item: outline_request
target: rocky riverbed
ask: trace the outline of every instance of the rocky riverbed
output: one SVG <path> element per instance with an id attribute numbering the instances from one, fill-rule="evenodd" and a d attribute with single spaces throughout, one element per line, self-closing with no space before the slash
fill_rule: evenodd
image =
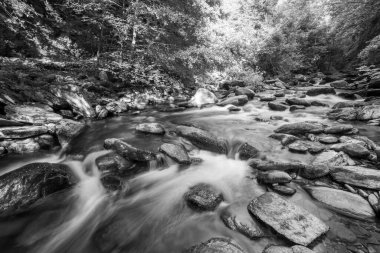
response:
<path id="1" fill-rule="evenodd" d="M 0 245 L 4 252 L 257 252 L 275 253 L 286 252 L 360 252 L 371 253 L 380 251 L 380 173 L 379 169 L 380 155 L 380 100 L 376 97 L 380 82 L 380 70 L 372 66 L 360 68 L 353 72 L 330 75 L 295 76 L 294 81 L 287 83 L 278 80 L 267 80 L 259 87 L 248 87 L 242 81 L 224 82 L 216 90 L 200 88 L 190 96 L 176 97 L 167 96 L 161 104 L 149 105 L 148 100 L 140 101 L 141 107 L 132 109 L 130 105 L 102 120 L 93 120 L 100 115 L 109 115 L 111 105 L 125 100 L 127 95 L 105 105 L 93 104 L 85 98 L 74 100 L 92 112 L 78 116 L 78 110 L 70 109 L 74 117 L 68 117 L 55 107 L 41 101 L 12 103 L 4 102 L 4 117 L 0 121 L 0 225 L 4 228 L 0 233 Z"/>

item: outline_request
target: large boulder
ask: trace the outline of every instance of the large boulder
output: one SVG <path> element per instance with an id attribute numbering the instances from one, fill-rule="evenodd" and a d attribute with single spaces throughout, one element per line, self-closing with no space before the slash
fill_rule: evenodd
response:
<path id="1" fill-rule="evenodd" d="M 343 214 L 361 218 L 371 218 L 375 217 L 375 213 L 369 203 L 363 198 L 359 195 L 344 191 L 336 189 L 325 187 L 312 187 L 310 186 L 305 188 L 310 194 L 312 197 L 328 206 L 333 209 Z"/>
<path id="2" fill-rule="evenodd" d="M 182 126 L 178 126 L 176 129 L 177 134 L 187 139 L 193 143 L 193 144 L 199 148 L 218 153 L 226 154 L 227 152 L 227 148 L 225 140 L 219 138 L 208 132 L 194 127 Z"/>
<path id="3" fill-rule="evenodd" d="M 207 184 L 201 183 L 190 188 L 188 192 L 185 193 L 184 198 L 188 206 L 193 209 L 197 211 L 212 211 L 216 209 L 219 204 L 223 201 L 223 196 L 220 191 L 219 191 L 212 186 Z"/>
<path id="4" fill-rule="evenodd" d="M 191 99 L 189 102 L 191 105 L 195 106 L 200 107 L 206 104 L 212 104 L 216 103 L 218 99 L 217 98 L 212 92 L 204 88 L 199 88 L 195 94 Z"/>
<path id="5" fill-rule="evenodd" d="M 136 126 L 136 131 L 144 133 L 147 133 L 161 135 L 165 134 L 165 130 L 164 128 L 161 124 L 157 123 L 143 123 Z"/>
<path id="6" fill-rule="evenodd" d="M 319 88 L 315 88 L 309 89 L 306 93 L 306 95 L 311 96 L 317 96 L 323 94 L 336 94 L 335 89 L 331 87 L 317 87 Z"/>
<path id="7" fill-rule="evenodd" d="M 32 163 L 0 176 L 0 215 L 14 214 L 16 212 L 25 210 L 38 200 L 58 191 L 66 189 L 75 184 L 77 180 L 68 166 L 62 164 L 40 163 Z"/>
<path id="8" fill-rule="evenodd" d="M 43 126 L 23 126 L 19 127 L 10 127 L 0 128 L 0 139 L 23 139 L 37 136 L 45 134 L 49 132 L 47 127 Z"/>
<path id="9" fill-rule="evenodd" d="M 254 147 L 247 143 L 245 143 L 238 149 L 239 157 L 239 158 L 243 160 L 247 160 L 253 158 L 255 158 L 259 155 L 259 151 Z"/>
<path id="10" fill-rule="evenodd" d="M 340 120 L 338 119 L 347 120 L 357 120 L 366 121 L 380 118 L 380 105 L 366 105 L 368 106 L 354 107 L 348 107 L 336 109 L 334 109 L 328 113 L 328 117 L 331 119 Z"/>
<path id="11" fill-rule="evenodd" d="M 341 151 L 345 152 L 345 153 L 354 158 L 366 158 L 371 154 L 369 150 L 363 146 L 359 144 L 355 143 L 338 143 L 340 144 L 336 144 L 330 147 L 333 150 L 338 152 Z"/>
<path id="12" fill-rule="evenodd" d="M 70 141 L 76 137 L 84 130 L 86 124 L 68 119 L 62 119 L 55 127 L 55 131 L 58 137 L 59 142 L 62 146 L 67 145 Z"/>
<path id="13" fill-rule="evenodd" d="M 247 209 L 256 217 L 271 227 L 277 232 L 296 244 L 307 246 L 320 236 L 328 231 L 329 227 L 319 219 L 305 210 L 283 199 L 278 194 L 267 192 L 256 199 L 251 201 Z"/>
<path id="14" fill-rule="evenodd" d="M 248 97 L 245 95 L 241 95 L 239 96 L 235 96 L 227 98 L 218 103 L 219 106 L 233 105 L 237 106 L 241 106 L 246 104 L 247 102 L 248 104 Z"/>
<path id="15" fill-rule="evenodd" d="M 198 245 L 192 247 L 183 252 L 187 253 L 244 253 L 244 250 L 232 240 L 223 238 L 213 238 L 211 239 Z"/>
<path id="16" fill-rule="evenodd" d="M 295 135 L 304 135 L 309 133 L 318 134 L 323 132 L 324 128 L 321 124 L 317 123 L 305 122 L 300 122 L 296 123 L 286 124 L 281 126 L 275 130 L 275 133 L 281 133 Z"/>
<path id="17" fill-rule="evenodd" d="M 337 152 L 333 150 L 329 150 L 321 153 L 317 156 L 315 158 L 312 162 L 312 165 L 318 165 L 325 164 L 329 166 L 338 166 L 355 165 L 355 161 L 352 160 L 348 155 L 343 152 Z"/>
<path id="18" fill-rule="evenodd" d="M 328 175 L 330 172 L 330 166 L 329 166 L 325 164 L 317 164 L 315 165 L 305 165 L 300 171 L 300 176 L 309 179 L 315 179 Z"/>
<path id="19" fill-rule="evenodd" d="M 238 87 L 235 91 L 236 96 L 245 95 L 249 98 L 247 99 L 253 99 L 255 95 L 255 94 L 251 89 L 243 87 L 239 88 Z"/>
<path id="20" fill-rule="evenodd" d="M 86 96 L 80 91 L 76 90 L 73 91 L 68 89 L 54 88 L 54 89 L 53 93 L 58 97 L 63 99 L 69 103 L 75 113 L 81 115 L 86 118 L 94 118 L 96 115 L 95 111 L 92 107 Z"/>
<path id="21" fill-rule="evenodd" d="M 352 125 L 346 124 L 338 124 L 340 125 L 335 125 L 325 128 L 324 131 L 327 134 L 337 134 L 341 135 L 350 133 L 354 131 L 354 127 Z"/>
<path id="22" fill-rule="evenodd" d="M 152 152 L 140 149 L 137 148 L 119 139 L 113 138 L 109 139 L 106 139 L 104 143 L 104 147 L 107 149 L 111 149 L 123 157 L 128 160 L 135 161 L 146 162 L 154 160 L 156 160 L 156 155 Z"/>
<path id="23" fill-rule="evenodd" d="M 159 151 L 163 153 L 174 160 L 180 164 L 191 164 L 191 160 L 187 152 L 183 146 L 177 144 L 165 143 L 160 146 Z"/>
<path id="24" fill-rule="evenodd" d="M 7 118 L 11 120 L 16 121 L 38 125 L 41 125 L 51 123 L 57 123 L 64 118 L 60 115 L 55 113 L 51 110 L 47 110 L 48 108 L 32 105 L 9 105 L 4 108 Z"/>
<path id="25" fill-rule="evenodd" d="M 357 166 L 342 166 L 340 167 L 334 167 L 330 173 L 334 180 L 339 182 L 348 184 L 360 187 L 376 190 L 380 190 L 380 170 L 370 169 L 366 168 Z"/>
<path id="26" fill-rule="evenodd" d="M 311 104 L 308 100 L 300 98 L 288 98 L 290 99 L 286 99 L 286 102 L 290 105 L 296 105 L 303 106 L 307 107 L 312 105 Z"/>

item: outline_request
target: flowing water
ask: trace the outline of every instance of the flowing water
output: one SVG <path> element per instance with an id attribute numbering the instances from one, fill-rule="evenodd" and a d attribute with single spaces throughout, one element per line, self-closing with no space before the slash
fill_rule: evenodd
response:
<path id="1" fill-rule="evenodd" d="M 232 203 L 243 203 L 240 212 L 246 212 L 247 203 L 265 192 L 266 188 L 252 179 L 252 171 L 246 162 L 236 159 L 236 150 L 240 142 L 247 142 L 259 149 L 262 155 L 272 160 L 288 162 L 298 161 L 309 162 L 313 159 L 312 155 L 290 153 L 275 140 L 267 137 L 279 126 L 287 122 L 294 122 L 306 120 L 331 123 L 325 116 L 329 108 L 313 107 L 297 112 L 279 112 L 269 111 L 266 104 L 255 99 L 245 106 L 243 111 L 231 113 L 225 108 L 215 106 L 202 109 L 193 109 L 178 113 L 163 113 L 152 111 L 136 116 L 127 115 L 89 123 L 85 132 L 75 139 L 70 148 L 54 153 L 42 153 L 19 156 L 9 156 L 0 160 L 0 175 L 32 162 L 59 162 L 69 165 L 80 180 L 75 189 L 51 195 L 26 214 L 10 219 L 0 220 L 0 251 L 5 253 L 22 252 L 44 253 L 67 252 L 89 253 L 96 252 L 147 252 L 151 253 L 168 252 L 180 252 L 193 245 L 214 237 L 229 237 L 238 242 L 247 252 L 260 253 L 268 243 L 287 245 L 288 242 L 278 237 L 271 231 L 267 231 L 268 237 L 256 240 L 250 240 L 242 235 L 227 228 L 220 219 L 220 212 Z M 165 165 L 151 164 L 149 170 L 125 182 L 123 193 L 110 194 L 102 186 L 95 159 L 107 153 L 103 148 L 103 143 L 106 138 L 122 138 L 133 145 L 149 150 L 156 151 L 163 142 L 178 141 L 186 144 L 185 140 L 176 137 L 172 130 L 177 124 L 190 123 L 210 131 L 228 140 L 229 152 L 227 156 L 196 150 L 191 151 L 190 156 L 203 159 L 202 163 L 185 168 L 179 166 L 167 159 Z M 337 214 L 311 199 L 301 186 L 293 181 L 292 185 L 298 192 L 288 200 L 304 208 L 326 222 L 330 227 L 328 234 L 311 245 L 315 252 L 348 252 L 347 248 L 364 246 L 374 252 L 380 252 L 380 223 L 353 219 Z M 225 199 L 215 212 L 197 213 L 188 208 L 182 197 L 189 188 L 198 183 L 209 183 L 222 192 Z M 154 136 L 135 133 L 134 127 L 141 122 L 160 122 L 170 131 L 164 136 Z M 380 144 L 380 127 L 372 127 L 362 124 L 356 124 L 362 134 Z M 313 98 L 332 105 L 343 99 L 330 95 Z M 269 120 L 271 116 L 282 116 L 284 120 Z"/>

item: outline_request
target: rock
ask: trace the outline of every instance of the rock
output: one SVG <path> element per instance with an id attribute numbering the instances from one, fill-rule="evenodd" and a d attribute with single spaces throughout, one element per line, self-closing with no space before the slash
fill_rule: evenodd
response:
<path id="1" fill-rule="evenodd" d="M 264 253 L 315 253 L 315 252 L 305 247 L 298 245 L 296 245 L 292 247 L 278 246 L 270 246 L 266 248 L 263 252 Z"/>
<path id="2" fill-rule="evenodd" d="M 156 155 L 152 152 L 136 148 L 129 144 L 119 139 L 113 138 L 109 139 L 106 139 L 104 143 L 104 147 L 107 149 L 111 149 L 123 157 L 128 160 L 135 161 L 147 162 L 148 161 L 156 160 Z"/>
<path id="3" fill-rule="evenodd" d="M 25 124 L 21 122 L 9 120 L 0 118 L 0 129 L 4 127 L 11 127 L 20 126 L 24 126 Z"/>
<path id="4" fill-rule="evenodd" d="M 368 106 L 344 108 L 336 109 L 333 110 L 328 113 L 328 118 L 337 120 L 341 119 L 344 120 L 359 120 L 366 121 L 380 118 L 380 105 L 368 105 Z"/>
<path id="5" fill-rule="evenodd" d="M 290 105 L 296 105 L 308 107 L 311 106 L 311 103 L 308 101 L 304 99 L 298 98 L 288 98 L 290 99 L 286 99 L 286 102 Z"/>
<path id="6" fill-rule="evenodd" d="M 86 118 L 93 118 L 96 116 L 95 112 L 90 103 L 87 99 L 84 94 L 83 94 L 79 91 L 74 91 L 64 90 L 60 88 L 55 88 L 57 89 L 53 92 L 59 98 L 61 98 L 65 100 L 72 107 L 74 112 Z"/>
<path id="7" fill-rule="evenodd" d="M 356 110 L 357 114 L 356 119 L 359 120 L 369 120 L 376 119 L 380 118 L 380 105 L 368 105 L 370 106 L 365 106 L 361 108 L 357 108 Z"/>
<path id="8" fill-rule="evenodd" d="M 246 210 L 246 206 L 242 206 L 243 203 L 236 203 L 238 204 L 233 204 L 228 207 L 221 212 L 221 218 L 225 225 L 232 230 L 240 233 L 246 236 L 251 239 L 254 239 L 264 237 L 265 235 L 259 224 L 254 220 Z"/>
<path id="9" fill-rule="evenodd" d="M 368 149 L 367 149 L 363 146 L 359 144 L 353 143 L 339 143 L 341 144 L 336 144 L 332 146 L 331 147 L 332 150 L 337 151 L 337 152 L 342 151 L 346 153 L 350 156 L 354 158 L 366 158 L 371 154 Z"/>
<path id="10" fill-rule="evenodd" d="M 187 139 L 193 143 L 196 146 L 201 149 L 203 149 L 218 153 L 227 154 L 227 149 L 226 142 L 222 139 L 218 138 L 212 134 L 208 132 L 194 127 L 183 126 L 179 126 L 175 129 L 178 135 Z"/>
<path id="11" fill-rule="evenodd" d="M 165 130 L 163 126 L 161 124 L 157 123 L 143 123 L 136 126 L 136 131 L 144 133 L 156 134 L 161 135 L 165 134 Z"/>
<path id="12" fill-rule="evenodd" d="M 324 144 L 334 144 L 340 141 L 339 140 L 339 139 L 333 136 L 323 136 L 318 138 L 319 142 L 323 143 Z"/>
<path id="13" fill-rule="evenodd" d="M 274 171 L 264 171 L 266 172 L 260 171 L 257 178 L 257 180 L 260 182 L 267 184 L 286 183 L 292 182 L 291 181 L 292 179 L 289 174 L 283 171 L 276 171 L 272 170 Z"/>
<path id="14" fill-rule="evenodd" d="M 329 105 L 325 103 L 318 101 L 312 101 L 311 104 L 312 106 L 323 107 L 329 107 Z"/>
<path id="15" fill-rule="evenodd" d="M 273 95 L 277 98 L 278 97 L 285 97 L 285 93 L 283 92 L 277 92 Z"/>
<path id="16" fill-rule="evenodd" d="M 242 160 L 247 160 L 252 158 L 256 158 L 259 154 L 259 151 L 254 147 L 247 143 L 245 143 L 238 149 L 239 157 Z"/>
<path id="17" fill-rule="evenodd" d="M 329 151 L 325 151 L 320 154 L 313 160 L 312 164 L 315 165 L 326 164 L 330 166 L 338 166 L 355 165 L 355 162 L 347 155 L 343 152 L 338 152 L 331 150 L 327 150 Z"/>
<path id="18" fill-rule="evenodd" d="M 103 119 L 107 118 L 108 114 L 109 113 L 107 109 L 103 108 L 104 109 L 101 109 L 97 115 L 98 120 L 99 119 Z"/>
<path id="19" fill-rule="evenodd" d="M 206 104 L 212 104 L 216 103 L 218 99 L 217 98 L 212 92 L 204 88 L 199 88 L 195 94 L 191 99 L 189 102 L 191 105 L 195 106 L 200 107 Z"/>
<path id="20" fill-rule="evenodd" d="M 341 135 L 349 133 L 353 131 L 354 129 L 355 128 L 351 125 L 345 124 L 339 124 L 341 125 L 336 125 L 325 128 L 324 132 L 327 134 L 337 134 Z"/>
<path id="21" fill-rule="evenodd" d="M 375 213 L 375 214 L 379 215 L 380 213 L 380 207 L 379 198 L 374 194 L 370 194 L 368 197 L 368 201 L 373 209 Z"/>
<path id="22" fill-rule="evenodd" d="M 37 140 L 34 138 L 27 138 L 29 139 L 9 140 L 8 140 L 0 142 L 0 147 L 3 147 L 6 151 L 8 153 L 18 153 L 18 154 L 35 152 L 41 149 L 41 147 Z"/>
<path id="23" fill-rule="evenodd" d="M 63 119 L 55 126 L 57 136 L 59 141 L 62 146 L 66 145 L 83 131 L 85 127 L 85 124 L 75 121 L 68 119 Z"/>
<path id="24" fill-rule="evenodd" d="M 128 176 L 130 175 L 128 170 L 132 169 L 133 168 L 135 164 L 132 162 L 123 158 L 123 157 L 116 153 L 113 152 L 99 157 L 95 160 L 95 162 L 99 170 L 102 174 L 124 175 L 128 174 Z"/>
<path id="25" fill-rule="evenodd" d="M 332 82 L 331 81 L 330 86 L 336 89 L 351 89 L 351 86 L 353 86 L 346 81 L 344 80 L 339 80 L 337 81 Z"/>
<path id="26" fill-rule="evenodd" d="M 363 167 L 355 166 L 343 166 L 339 167 L 334 167 L 330 173 L 334 180 L 356 186 L 376 190 L 380 190 L 380 171 L 373 169 L 368 169 Z"/>
<path id="27" fill-rule="evenodd" d="M 297 110 L 303 110 L 307 108 L 305 106 L 297 105 L 292 105 L 291 107 L 290 105 L 289 111 L 292 111 L 290 112 Z"/>
<path id="28" fill-rule="evenodd" d="M 226 90 L 228 90 L 232 87 L 237 87 L 235 86 L 242 87 L 246 86 L 245 82 L 242 80 L 232 80 L 230 81 L 226 81 L 222 84 L 222 88 Z"/>
<path id="29" fill-rule="evenodd" d="M 4 155 L 6 153 L 6 149 L 4 147 L 0 147 L 0 155 Z"/>
<path id="30" fill-rule="evenodd" d="M 302 169 L 303 169 L 304 165 L 300 163 L 288 163 L 274 162 L 268 161 L 270 162 L 265 162 L 259 161 L 261 162 L 254 162 L 249 164 L 253 168 L 255 168 L 261 171 L 285 171 L 290 173 L 293 172 L 297 172 Z"/>
<path id="31" fill-rule="evenodd" d="M 296 193 L 296 189 L 293 188 L 288 186 L 280 185 L 274 185 L 270 188 L 272 188 L 272 190 L 280 194 L 290 196 L 295 194 Z"/>
<path id="32" fill-rule="evenodd" d="M 281 144 L 285 146 L 286 146 L 298 140 L 299 140 L 299 138 L 293 135 L 285 134 L 273 134 L 268 137 L 281 141 Z"/>
<path id="33" fill-rule="evenodd" d="M 278 111 L 285 111 L 287 108 L 288 107 L 284 105 L 279 103 L 270 102 L 269 101 L 268 106 L 271 110 Z"/>
<path id="34" fill-rule="evenodd" d="M 218 205 L 223 201 L 223 197 L 222 194 L 213 187 L 210 185 L 202 183 L 201 183 L 191 187 L 189 191 L 185 193 L 184 198 L 188 206 L 193 209 L 199 211 L 211 211 L 215 210 Z"/>
<path id="35" fill-rule="evenodd" d="M 255 95 L 255 94 L 251 89 L 245 88 L 238 88 L 235 90 L 235 94 L 238 96 L 242 95 L 246 95 L 248 98 L 249 99 L 253 99 Z"/>
<path id="36" fill-rule="evenodd" d="M 307 179 L 315 179 L 328 175 L 330 172 L 330 167 L 326 164 L 319 164 L 315 165 L 305 165 L 300 171 L 300 176 Z"/>
<path id="37" fill-rule="evenodd" d="M 272 95 L 263 95 L 265 96 L 260 96 L 260 101 L 265 102 L 270 102 L 276 100 L 276 97 Z"/>
<path id="38" fill-rule="evenodd" d="M 319 88 L 315 88 L 309 89 L 306 93 L 306 95 L 311 96 L 317 96 L 323 94 L 336 94 L 335 90 L 333 89 L 335 88 L 327 87 L 317 87 Z"/>
<path id="39" fill-rule="evenodd" d="M 328 231 L 329 227 L 316 217 L 305 210 L 283 199 L 276 194 L 267 192 L 251 202 L 248 206 L 248 210 L 256 217 L 271 227 L 277 232 L 296 244 L 306 246 L 312 242 L 320 236 Z"/>
<path id="40" fill-rule="evenodd" d="M 41 135 L 33 139 L 39 144 L 40 149 L 50 150 L 51 149 L 54 147 L 59 146 L 59 144 L 55 136 L 53 136 L 49 134 L 43 134 L 45 135 Z"/>
<path id="41" fill-rule="evenodd" d="M 275 133 L 282 133 L 294 135 L 304 135 L 309 133 L 318 134 L 323 132 L 324 130 L 323 126 L 321 124 L 317 123 L 301 122 L 296 123 L 286 124 L 281 126 L 275 130 Z"/>
<path id="42" fill-rule="evenodd" d="M 51 194 L 68 188 L 75 184 L 77 180 L 73 175 L 73 174 L 68 166 L 62 164 L 40 163 L 32 163 L 0 176 L 0 215 L 12 215 L 16 212 L 25 210 L 38 200 L 43 198 Z"/>
<path id="43" fill-rule="evenodd" d="M 42 135 L 48 133 L 48 128 L 44 126 L 23 126 L 19 127 L 8 127 L 0 128 L 0 139 L 23 139 L 37 136 Z"/>
<path id="44" fill-rule="evenodd" d="M 105 106 L 105 110 L 107 110 L 107 114 L 109 113 L 113 115 L 117 115 L 123 112 L 129 111 L 128 110 L 128 104 L 122 101 L 112 101 Z"/>
<path id="45" fill-rule="evenodd" d="M 246 104 L 247 102 L 248 104 L 248 97 L 245 95 L 241 95 L 239 96 L 235 96 L 227 98 L 218 103 L 219 106 L 225 106 L 231 104 L 237 106 L 241 106 Z"/>
<path id="46" fill-rule="evenodd" d="M 31 123 L 37 125 L 41 125 L 51 123 L 57 123 L 64 118 L 60 115 L 37 106 L 29 105 L 9 105 L 5 107 L 6 117 L 11 120 L 27 123 Z"/>
<path id="47" fill-rule="evenodd" d="M 191 160 L 187 152 L 183 146 L 175 144 L 167 143 L 165 143 L 160 146 L 159 151 L 163 153 L 171 158 L 175 161 L 180 164 L 191 164 Z"/>
<path id="48" fill-rule="evenodd" d="M 233 241 L 229 239 L 221 238 L 213 238 L 205 242 L 200 244 L 192 247 L 189 249 L 184 252 L 186 253 L 244 253 L 243 249 L 239 246 Z"/>
<path id="49" fill-rule="evenodd" d="M 307 146 L 304 142 L 300 141 L 295 141 L 297 142 L 294 142 L 288 146 L 289 151 L 296 153 L 307 153 L 308 149 L 308 144 Z"/>
<path id="50" fill-rule="evenodd" d="M 350 216 L 362 218 L 371 218 L 375 217 L 375 214 L 368 202 L 359 195 L 344 191 L 336 189 L 325 187 L 315 187 L 309 186 L 304 188 L 309 192 L 312 197 L 321 202 L 332 208 L 336 211 Z"/>

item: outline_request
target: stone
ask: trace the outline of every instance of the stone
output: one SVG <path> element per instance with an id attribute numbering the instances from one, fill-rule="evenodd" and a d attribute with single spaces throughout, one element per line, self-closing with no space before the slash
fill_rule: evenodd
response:
<path id="1" fill-rule="evenodd" d="M 347 215 L 357 218 L 371 218 L 375 217 L 375 214 L 368 202 L 359 195 L 337 189 L 330 188 L 326 187 L 316 186 L 318 187 L 311 186 L 305 187 L 305 188 L 313 198 L 323 203 L 338 212 Z"/>
<path id="2" fill-rule="evenodd" d="M 324 130 L 323 126 L 321 124 L 317 123 L 301 122 L 297 122 L 299 123 L 294 123 L 286 124 L 281 126 L 275 130 L 275 133 L 282 133 L 294 135 L 304 135 L 309 133 L 318 134 L 323 132 Z"/>
<path id="3" fill-rule="evenodd" d="M 285 134 L 276 133 L 269 136 L 271 138 L 281 141 L 281 144 L 285 146 L 286 146 L 298 140 L 299 140 L 299 138 L 293 135 Z"/>
<path id="4" fill-rule="evenodd" d="M 86 97 L 81 91 L 73 91 L 61 89 L 62 88 L 58 87 L 52 92 L 59 98 L 61 98 L 65 100 L 72 107 L 74 112 L 86 118 L 93 118 L 96 116 L 95 111 Z"/>
<path id="5" fill-rule="evenodd" d="M 290 112 L 297 110 L 302 110 L 306 109 L 306 107 L 301 105 L 292 105 L 291 107 L 290 105 L 289 111 L 292 111 Z"/>
<path id="6" fill-rule="evenodd" d="M 119 139 L 113 138 L 109 139 L 106 139 L 104 143 L 104 147 L 107 149 L 111 149 L 123 157 L 128 160 L 135 161 L 146 162 L 154 160 L 156 160 L 156 155 L 152 152 L 136 148 L 129 144 Z"/>
<path id="7" fill-rule="evenodd" d="M 242 87 L 235 89 L 235 94 L 238 96 L 242 95 L 246 95 L 250 100 L 254 98 L 255 94 L 251 89 L 243 87 Z"/>
<path id="8" fill-rule="evenodd" d="M 246 204 L 243 202 L 239 203 L 233 204 L 224 209 L 221 213 L 221 219 L 226 226 L 232 230 L 240 233 L 246 236 L 251 239 L 255 239 L 264 237 L 265 235 L 261 227 L 257 221 L 250 216 L 246 209 Z"/>
<path id="9" fill-rule="evenodd" d="M 225 140 L 218 138 L 212 134 L 208 132 L 194 127 L 182 126 L 177 126 L 176 131 L 178 135 L 187 139 L 199 148 L 218 153 L 227 154 L 227 148 Z"/>
<path id="10" fill-rule="evenodd" d="M 288 107 L 285 105 L 278 103 L 270 102 L 269 101 L 268 106 L 271 110 L 278 111 L 285 111 Z"/>
<path id="11" fill-rule="evenodd" d="M 28 105 L 9 105 L 5 107 L 6 117 L 10 120 L 17 121 L 25 123 L 29 123 L 37 125 L 41 125 L 51 123 L 57 123 L 64 118 L 60 115 L 55 113 L 47 110 L 38 106 Z"/>
<path id="12" fill-rule="evenodd" d="M 239 96 L 235 96 L 227 98 L 218 103 L 219 106 L 233 105 L 238 106 L 242 106 L 248 103 L 248 97 L 245 95 L 241 95 Z"/>
<path id="13" fill-rule="evenodd" d="M 274 185 L 271 187 L 273 191 L 283 195 L 290 196 L 294 195 L 296 193 L 296 189 L 293 188 L 288 186 L 282 185 Z"/>
<path id="14" fill-rule="evenodd" d="M 78 136 L 85 128 L 85 124 L 83 123 L 68 119 L 62 119 L 55 127 L 57 136 L 59 141 L 62 146 L 69 144 L 71 140 Z"/>
<path id="15" fill-rule="evenodd" d="M 340 167 L 334 167 L 330 173 L 333 179 L 339 182 L 369 189 L 380 190 L 380 170 L 370 169 L 366 168 L 357 166 L 342 166 Z"/>
<path id="16" fill-rule="evenodd" d="M 295 141 L 297 142 L 294 142 L 288 146 L 289 151 L 296 153 L 307 153 L 308 149 L 308 144 L 307 146 L 304 142 L 300 141 Z"/>
<path id="17" fill-rule="evenodd" d="M 241 108 L 240 108 L 236 106 L 232 105 L 228 107 L 228 109 L 230 112 L 234 112 L 241 111 Z"/>
<path id="18" fill-rule="evenodd" d="M 332 88 L 339 89 L 351 89 L 351 86 L 353 86 L 346 81 L 344 80 L 336 80 L 338 81 L 331 82 L 330 85 Z"/>
<path id="19" fill-rule="evenodd" d="M 354 158 L 367 158 L 370 154 L 369 150 L 363 146 L 359 144 L 353 143 L 339 143 L 341 144 L 336 144 L 330 147 L 332 150 L 337 151 L 337 152 L 342 151 L 346 153 L 350 156 Z"/>
<path id="20" fill-rule="evenodd" d="M 339 140 L 339 139 L 333 136 L 321 136 L 323 137 L 319 137 L 318 140 L 320 142 L 324 144 L 334 144 L 340 141 Z"/>
<path id="21" fill-rule="evenodd" d="M 68 188 L 74 185 L 78 181 L 75 177 L 68 166 L 62 164 L 42 163 L 32 163 L 12 171 L 0 176 L 0 216 L 9 215 L 13 215 L 18 212 L 24 211 L 37 201 L 51 194 Z"/>
<path id="22" fill-rule="evenodd" d="M 212 104 L 216 103 L 218 99 L 217 98 L 214 93 L 204 88 L 199 88 L 196 92 L 194 96 L 190 99 L 189 103 L 194 106 L 199 107 L 200 107 L 206 104 Z"/>
<path id="23" fill-rule="evenodd" d="M 244 253 L 244 250 L 232 240 L 223 238 L 213 238 L 211 239 L 198 245 L 194 246 L 189 249 L 186 250 L 185 253 Z"/>
<path id="24" fill-rule="evenodd" d="M 195 210 L 198 211 L 212 211 L 216 209 L 219 204 L 223 201 L 223 195 L 211 185 L 200 183 L 190 188 L 188 192 L 185 193 L 184 198 L 187 204 L 190 208 Z"/>
<path id="25" fill-rule="evenodd" d="M 285 93 L 283 92 L 277 92 L 273 95 L 276 97 L 285 97 Z"/>
<path id="26" fill-rule="evenodd" d="M 271 227 L 277 232 L 296 244 L 307 246 L 320 236 L 328 231 L 329 227 L 319 219 L 305 210 L 283 199 L 276 194 L 268 192 L 251 201 L 247 209 L 256 217 Z"/>
<path id="27" fill-rule="evenodd" d="M 305 165 L 300 171 L 300 176 L 307 179 L 315 179 L 328 175 L 330 172 L 330 167 L 326 164 L 319 164 L 315 165 Z"/>
<path id="28" fill-rule="evenodd" d="M 276 97 L 272 95 L 262 95 L 264 96 L 260 96 L 260 101 L 264 102 L 268 102 L 275 101 L 276 99 Z"/>
<path id="29" fill-rule="evenodd" d="M 136 126 L 136 131 L 144 133 L 154 134 L 161 135 L 165 134 L 165 130 L 163 126 L 161 124 L 157 123 L 143 123 Z"/>
<path id="30" fill-rule="evenodd" d="M 124 112 L 128 111 L 128 104 L 122 101 L 112 101 L 105 106 L 105 110 L 107 110 L 107 114 L 117 115 Z"/>
<path id="31" fill-rule="evenodd" d="M 319 88 L 315 88 L 309 89 L 306 93 L 306 95 L 311 96 L 317 96 L 323 94 L 336 94 L 335 89 L 331 87 L 317 87 Z"/>
<path id="32" fill-rule="evenodd" d="M 289 173 L 296 172 L 297 174 L 299 170 L 303 169 L 304 165 L 300 163 L 287 163 L 267 161 L 265 162 L 260 161 L 260 162 L 253 161 L 250 164 L 251 167 L 257 169 L 261 171 L 285 171 Z"/>
<path id="33" fill-rule="evenodd" d="M 312 101 L 311 104 L 312 106 L 323 107 L 329 107 L 329 105 L 325 103 L 318 101 Z"/>
<path id="34" fill-rule="evenodd" d="M 312 165 L 315 165 L 326 164 L 330 166 L 339 166 L 354 165 L 356 164 L 348 155 L 343 152 L 337 152 L 333 150 L 329 150 L 323 152 L 317 156 L 315 158 L 312 162 Z"/>
<path id="35" fill-rule="evenodd" d="M 191 160 L 186 150 L 183 146 L 177 144 L 165 143 L 160 146 L 159 151 L 163 153 L 171 158 L 175 161 L 180 164 L 191 164 Z"/>
<path id="36" fill-rule="evenodd" d="M 324 129 L 324 133 L 329 134 L 337 134 L 342 135 L 350 132 L 353 131 L 354 127 L 352 125 L 346 124 L 339 124 L 341 125 L 336 125 L 328 127 Z"/>
<path id="37" fill-rule="evenodd" d="M 242 80 L 229 80 L 231 81 L 226 81 L 221 84 L 223 85 L 221 85 L 223 89 L 228 90 L 233 87 L 242 87 L 246 86 L 246 83 Z"/>
<path id="38" fill-rule="evenodd" d="M 296 245 L 292 247 L 278 246 L 270 246 L 266 248 L 263 252 L 264 253 L 315 253 L 315 252 L 305 247 L 298 245 Z"/>
<path id="39" fill-rule="evenodd" d="M 95 161 L 95 162 L 99 170 L 102 174 L 126 175 L 126 174 L 130 175 L 130 171 L 135 165 L 134 163 L 128 160 L 127 160 L 118 154 L 114 152 L 98 157 Z"/>
<path id="40" fill-rule="evenodd" d="M 48 133 L 48 128 L 44 126 L 18 126 L 14 127 L 8 127 L 0 128 L 0 139 L 23 139 L 27 138 L 34 137 Z"/>
<path id="41" fill-rule="evenodd" d="M 308 101 L 304 99 L 298 98 L 289 98 L 285 100 L 287 101 L 286 102 L 290 105 L 296 105 L 308 107 L 311 106 L 311 103 Z"/>
<path id="42" fill-rule="evenodd" d="M 274 171 L 264 171 L 266 172 L 260 171 L 257 177 L 257 180 L 262 183 L 269 184 L 283 183 L 287 183 L 291 182 L 292 179 L 289 174 L 283 171 L 278 171 L 272 170 Z"/>
<path id="43" fill-rule="evenodd" d="M 9 120 L 0 118 L 0 129 L 4 127 L 10 127 L 23 126 L 27 124 L 21 122 Z"/>
<path id="44" fill-rule="evenodd" d="M 259 154 L 259 151 L 254 147 L 247 143 L 245 143 L 238 149 L 239 157 L 242 160 L 247 160 L 252 158 L 256 158 Z"/>
<path id="45" fill-rule="evenodd" d="M 40 144 L 33 138 L 26 138 L 28 139 L 23 139 L 7 140 L 0 142 L 0 147 L 3 147 L 6 151 L 8 153 L 15 153 L 19 154 L 26 153 L 30 153 L 35 152 L 41 149 Z"/>
<path id="46" fill-rule="evenodd" d="M 43 134 L 45 135 L 41 135 L 35 138 L 34 137 L 34 141 L 38 143 L 40 148 L 41 149 L 50 150 L 55 147 L 58 146 L 59 146 L 59 144 L 55 136 L 53 136 L 49 134 Z"/>

